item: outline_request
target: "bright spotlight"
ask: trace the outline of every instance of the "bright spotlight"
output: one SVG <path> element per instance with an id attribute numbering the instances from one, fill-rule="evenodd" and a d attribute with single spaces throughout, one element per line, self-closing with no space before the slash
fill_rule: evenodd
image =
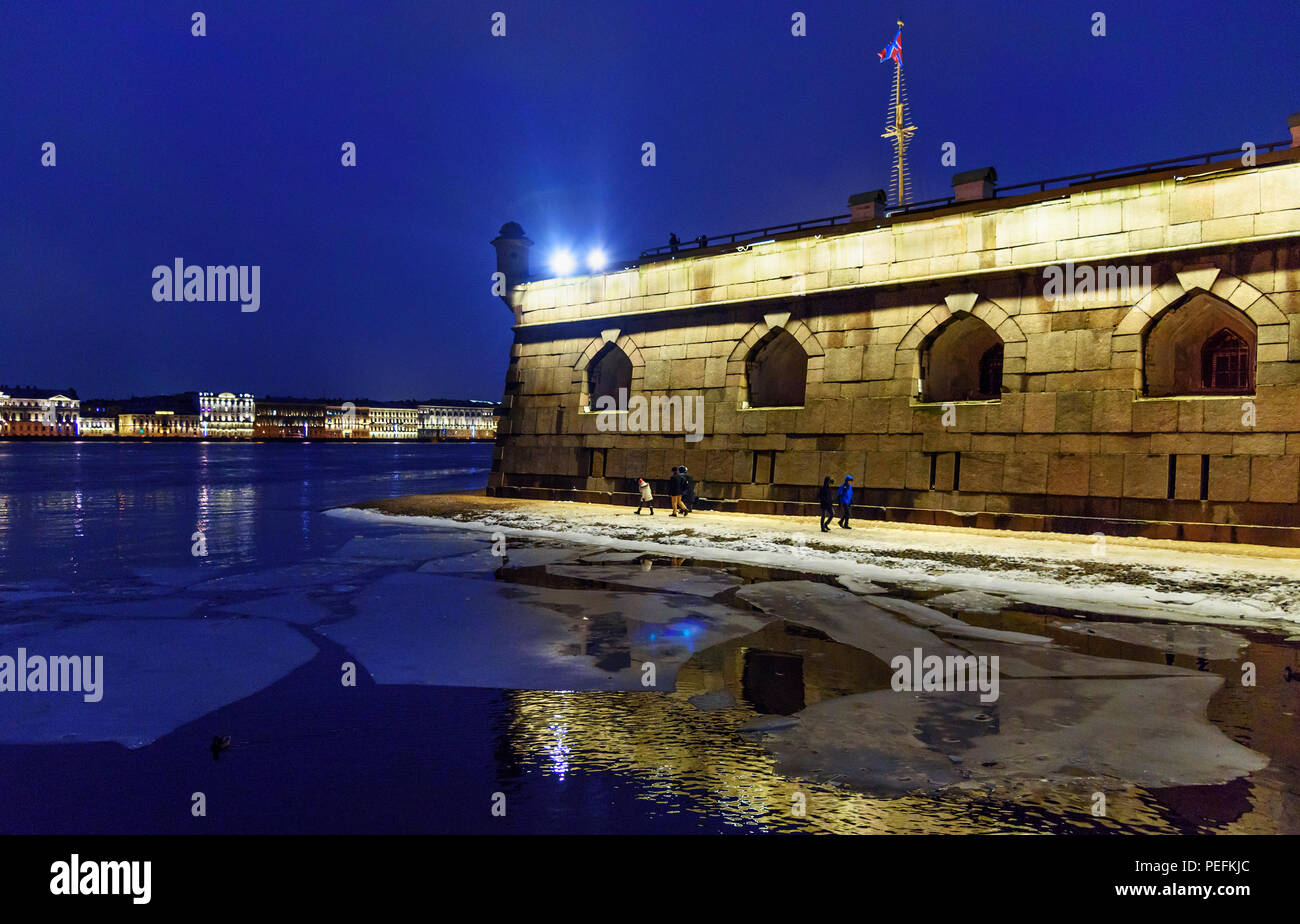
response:
<path id="1" fill-rule="evenodd" d="M 592 248 L 587 255 L 587 267 L 593 272 L 599 272 L 604 268 L 607 262 L 607 257 L 602 248 Z"/>
<path id="2" fill-rule="evenodd" d="M 553 272 L 559 276 L 565 276 L 571 274 L 576 267 L 576 260 L 574 256 L 568 249 L 556 251 L 552 254 L 550 263 Z"/>

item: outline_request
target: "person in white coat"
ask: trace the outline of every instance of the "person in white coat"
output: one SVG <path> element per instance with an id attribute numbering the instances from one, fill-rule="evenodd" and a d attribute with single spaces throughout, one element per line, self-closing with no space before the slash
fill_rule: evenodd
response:
<path id="1" fill-rule="evenodd" d="M 639 516 L 643 507 L 648 507 L 650 511 L 650 516 L 654 514 L 653 503 L 653 497 L 651 488 L 648 482 L 643 478 L 638 478 L 637 484 L 641 500 L 636 512 Z"/>

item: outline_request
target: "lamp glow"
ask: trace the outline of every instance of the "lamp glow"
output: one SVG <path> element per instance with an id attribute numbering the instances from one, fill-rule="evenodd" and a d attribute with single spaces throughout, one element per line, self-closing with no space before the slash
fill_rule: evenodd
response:
<path id="1" fill-rule="evenodd" d="M 576 260 L 573 254 L 567 249 L 562 249 L 557 251 L 552 254 L 550 263 L 552 270 L 556 275 L 563 276 L 571 274 L 576 267 Z"/>
<path id="2" fill-rule="evenodd" d="M 607 262 L 607 256 L 603 249 L 599 248 L 592 248 L 587 255 L 587 265 L 589 269 L 594 272 L 599 272 L 604 268 Z"/>

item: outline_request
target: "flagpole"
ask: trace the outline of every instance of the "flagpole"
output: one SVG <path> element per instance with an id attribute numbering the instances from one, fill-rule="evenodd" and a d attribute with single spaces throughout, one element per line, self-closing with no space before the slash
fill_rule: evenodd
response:
<path id="1" fill-rule="evenodd" d="M 901 31 L 904 24 L 901 18 L 897 22 L 898 31 L 894 42 L 880 53 L 881 60 L 892 59 L 896 63 L 893 87 L 885 132 L 880 137 L 890 139 L 894 148 L 891 184 L 895 205 L 905 206 L 910 192 L 907 179 L 906 150 L 911 136 L 916 130 L 916 126 L 909 123 L 905 111 L 907 107 L 906 93 L 901 74 Z"/>

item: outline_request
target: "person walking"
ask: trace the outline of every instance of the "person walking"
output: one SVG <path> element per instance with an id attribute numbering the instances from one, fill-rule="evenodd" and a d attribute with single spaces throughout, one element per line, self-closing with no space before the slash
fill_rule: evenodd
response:
<path id="1" fill-rule="evenodd" d="M 850 529 L 849 520 L 851 512 L 853 494 L 853 477 L 847 474 L 839 489 L 839 499 L 841 510 L 841 515 L 839 521 L 839 525 L 843 528 Z"/>
<path id="2" fill-rule="evenodd" d="M 821 531 L 825 532 L 830 531 L 829 524 L 834 517 L 834 487 L 830 476 L 826 476 L 819 490 L 820 520 Z"/>
<path id="3" fill-rule="evenodd" d="M 693 477 L 689 474 L 687 466 L 684 465 L 679 467 L 679 471 L 682 481 L 683 516 L 693 511 L 695 502 Z"/>
<path id="4" fill-rule="evenodd" d="M 669 491 L 671 506 L 670 517 L 677 517 L 677 509 L 682 506 L 682 500 L 683 480 L 678 467 L 674 465 L 669 481 Z"/>
<path id="5" fill-rule="evenodd" d="M 640 495 L 640 503 L 636 511 L 639 516 L 643 507 L 648 507 L 652 517 L 654 512 L 652 491 L 649 483 L 645 481 L 643 477 L 637 478 L 637 484 Z"/>

